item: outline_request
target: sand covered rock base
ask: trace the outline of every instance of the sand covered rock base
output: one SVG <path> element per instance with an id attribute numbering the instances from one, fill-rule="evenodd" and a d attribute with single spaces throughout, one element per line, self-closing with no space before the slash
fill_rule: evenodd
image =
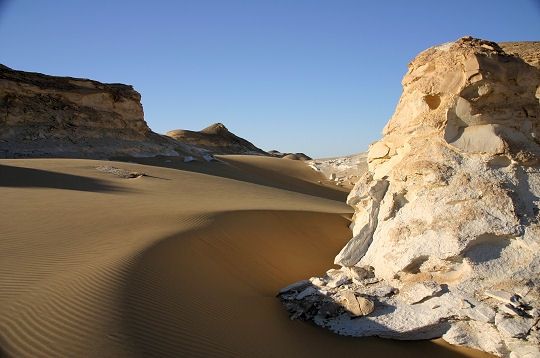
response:
<path id="1" fill-rule="evenodd" d="M 214 154 L 233 154 L 256 155 L 269 155 L 267 153 L 250 142 L 245 139 L 238 136 L 231 132 L 221 123 L 215 123 L 199 131 L 194 131 L 178 129 L 167 132 L 166 135 L 180 142 L 195 146 Z"/>
<path id="2" fill-rule="evenodd" d="M 299 298 L 295 289 L 280 294 L 290 311 L 303 311 L 302 316 L 341 334 L 357 336 L 377 336 L 402 339 L 421 339 L 442 337 L 450 343 L 477 348 L 500 356 L 523 357 L 540 357 L 540 219 L 538 206 L 540 199 L 540 124 L 539 120 L 540 72 L 537 67 L 540 56 L 537 43 L 507 44 L 501 45 L 468 37 L 423 51 L 411 64 L 403 80 L 403 93 L 393 116 L 385 128 L 383 138 L 371 146 L 368 152 L 368 171 L 361 177 L 348 197 L 348 204 L 356 208 L 352 226 L 353 237 L 336 257 L 335 263 L 342 266 L 341 277 L 335 286 L 334 273 L 310 280 L 306 298 Z M 351 293 L 374 303 L 374 311 L 364 316 L 354 313 L 345 305 L 328 315 L 327 302 L 340 302 L 344 292 Z M 360 277 L 356 272 L 374 272 L 374 277 Z M 309 310 L 304 303 L 307 299 L 313 303 Z"/>

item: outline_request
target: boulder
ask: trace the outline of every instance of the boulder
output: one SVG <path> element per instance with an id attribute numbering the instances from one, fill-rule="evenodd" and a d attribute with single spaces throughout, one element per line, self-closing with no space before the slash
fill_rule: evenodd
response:
<path id="1" fill-rule="evenodd" d="M 506 315 L 503 313 L 498 313 L 495 317 L 495 324 L 498 330 L 502 336 L 510 338 L 525 338 L 535 323 L 537 319 L 522 317 L 515 317 Z"/>
<path id="2" fill-rule="evenodd" d="M 366 298 L 360 296 L 356 296 L 354 291 L 350 290 L 345 290 L 340 292 L 341 302 L 342 305 L 345 309 L 352 317 L 356 317 L 363 316 L 370 314 L 374 309 L 374 303 Z"/>
<path id="3" fill-rule="evenodd" d="M 326 286 L 330 288 L 335 288 L 344 284 L 350 281 L 350 279 L 346 272 L 342 272 L 344 271 L 333 269 L 331 269 L 327 271 L 325 279 L 326 283 Z"/>

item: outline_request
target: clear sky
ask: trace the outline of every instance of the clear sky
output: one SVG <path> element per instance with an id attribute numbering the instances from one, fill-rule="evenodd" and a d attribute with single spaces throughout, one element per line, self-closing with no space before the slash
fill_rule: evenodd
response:
<path id="1" fill-rule="evenodd" d="M 365 1 L 359 0 L 195 0 L 188 1 L 39 0 L 0 0 L 0 63 L 16 69 L 131 84 L 141 93 L 147 122 L 153 130 L 162 133 L 172 129 L 201 129 L 214 122 L 222 122 L 232 131 L 266 150 L 303 152 L 316 157 L 343 155 L 365 150 L 369 143 L 379 138 L 382 128 L 393 112 L 401 91 L 400 82 L 409 61 L 422 49 L 469 35 L 496 41 L 540 40 L 540 0 Z"/>

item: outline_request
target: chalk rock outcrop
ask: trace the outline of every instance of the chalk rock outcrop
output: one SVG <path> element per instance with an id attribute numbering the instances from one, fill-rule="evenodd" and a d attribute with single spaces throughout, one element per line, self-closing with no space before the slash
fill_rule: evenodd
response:
<path id="1" fill-rule="evenodd" d="M 0 157 L 48 156 L 106 158 L 113 156 L 140 156 L 175 155 L 196 152 L 187 146 L 178 143 L 165 136 L 152 132 L 145 122 L 139 93 L 130 86 L 119 84 L 104 84 L 93 80 L 65 77 L 59 77 L 13 70 L 0 64 Z"/>
<path id="2" fill-rule="evenodd" d="M 441 336 L 451 343 L 477 348 L 500 356 L 523 357 L 540 357 L 540 105 L 539 43 L 495 43 L 468 37 L 423 51 L 413 60 L 403 80 L 403 92 L 393 116 L 384 129 L 382 139 L 370 146 L 367 156 L 368 170 L 356 184 L 347 201 L 355 210 L 352 226 L 353 237 L 334 260 L 346 274 L 353 268 L 373 271 L 376 278 L 369 280 L 352 280 L 344 287 L 375 302 L 374 313 L 354 320 L 348 315 L 329 316 L 315 312 L 310 319 L 341 334 L 360 336 L 374 335 L 402 339 L 423 339 Z"/>
<path id="3" fill-rule="evenodd" d="M 206 150 L 214 154 L 231 154 L 268 155 L 268 153 L 257 147 L 250 142 L 242 138 L 237 136 L 231 132 L 221 123 L 215 123 L 200 131 L 180 130 L 173 130 L 166 133 L 166 135 L 182 143 L 193 145 Z"/>
<path id="4" fill-rule="evenodd" d="M 351 190 L 359 179 L 367 170 L 367 153 L 365 152 L 342 157 L 330 158 L 314 159 L 307 162 L 312 169 L 322 174 L 327 178 L 335 183 L 335 185 Z"/>

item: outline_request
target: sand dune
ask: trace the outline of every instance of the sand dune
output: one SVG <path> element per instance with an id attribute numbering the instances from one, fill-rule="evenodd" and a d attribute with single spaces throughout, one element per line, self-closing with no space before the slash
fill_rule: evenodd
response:
<path id="1" fill-rule="evenodd" d="M 0 160 L 0 310 L 0 355 L 20 357 L 119 357 L 124 356 L 243 357 L 333 356 L 338 354 L 384 356 L 480 356 L 480 352 L 451 348 L 441 342 L 400 342 L 378 339 L 355 339 L 337 336 L 303 322 L 291 321 L 275 296 L 279 288 L 305 277 L 321 273 L 350 236 L 347 226 L 351 210 L 342 200 L 346 194 L 331 187 L 317 185 L 318 176 L 302 163 L 279 158 L 222 157 L 225 163 L 183 163 L 162 159 L 140 160 L 152 165 L 105 161 L 58 159 Z M 94 169 L 104 165 L 145 173 L 144 177 L 125 179 Z"/>

